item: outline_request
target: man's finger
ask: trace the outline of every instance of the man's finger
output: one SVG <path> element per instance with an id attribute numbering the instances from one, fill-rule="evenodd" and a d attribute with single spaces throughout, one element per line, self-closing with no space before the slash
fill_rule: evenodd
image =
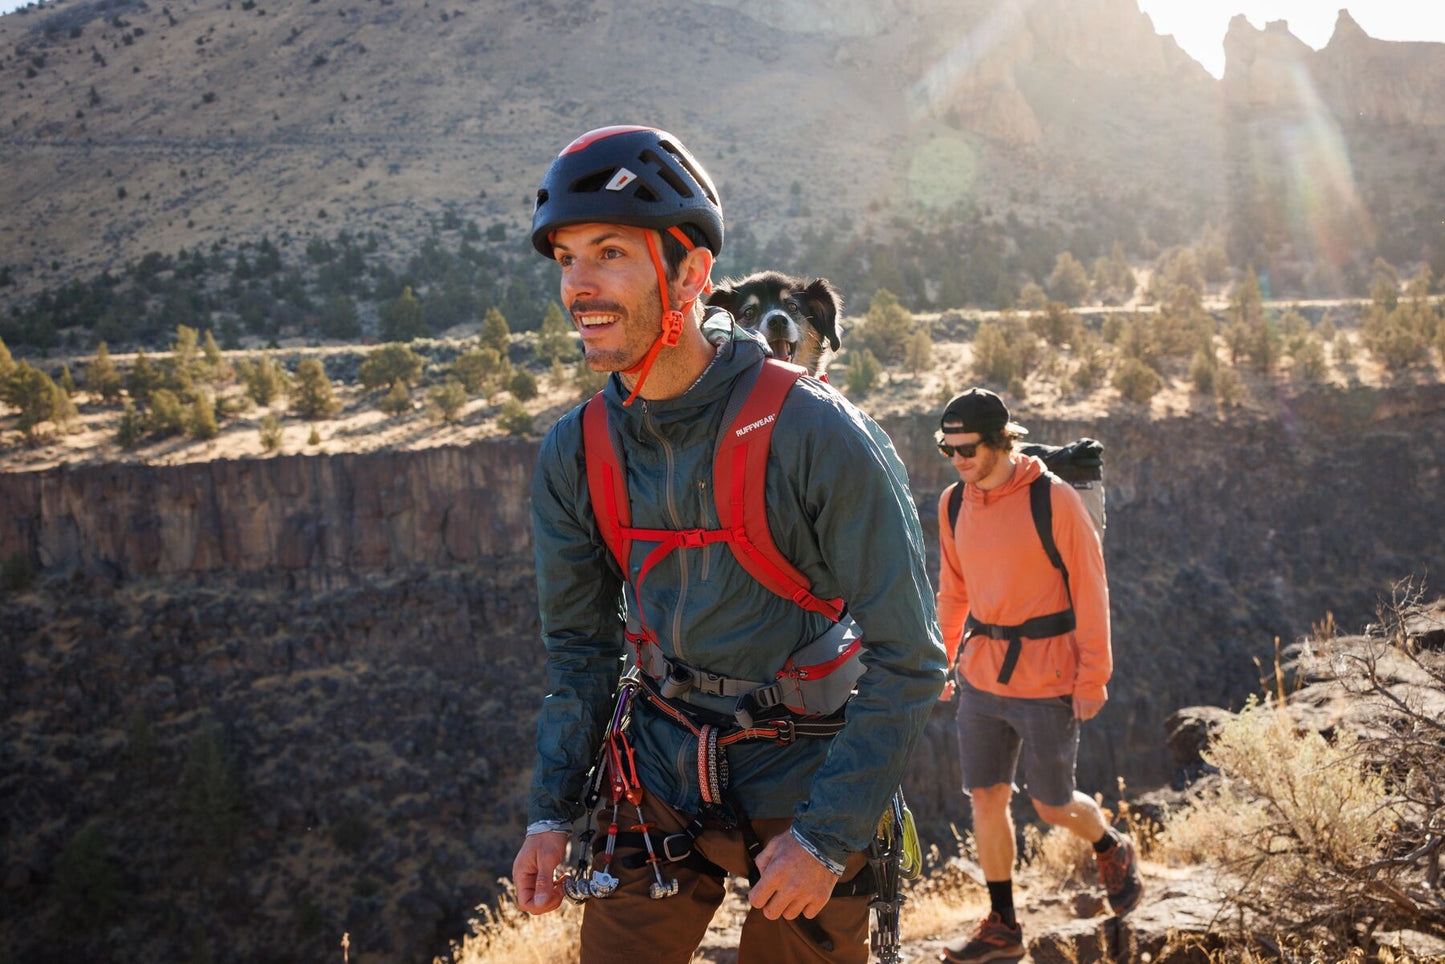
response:
<path id="1" fill-rule="evenodd" d="M 776 836 L 768 842 L 760 853 L 755 857 L 754 862 L 760 874 L 764 873 L 774 858 L 780 845 L 779 842 L 781 836 Z"/>

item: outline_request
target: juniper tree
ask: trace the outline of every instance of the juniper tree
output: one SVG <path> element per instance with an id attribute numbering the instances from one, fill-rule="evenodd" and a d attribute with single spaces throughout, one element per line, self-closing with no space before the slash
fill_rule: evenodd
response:
<path id="1" fill-rule="evenodd" d="M 102 341 L 98 345 L 96 355 L 85 371 L 85 383 L 87 391 L 108 403 L 114 403 L 119 399 L 122 387 L 122 380 L 110 356 L 106 342 Z"/>
<path id="2" fill-rule="evenodd" d="M 499 309 L 494 306 L 487 309 L 480 333 L 480 342 L 482 346 L 491 348 L 497 351 L 503 359 L 507 357 L 510 340 L 510 329 L 505 318 Z"/>
<path id="3" fill-rule="evenodd" d="M 428 334 L 424 310 L 408 285 L 396 300 L 385 305 L 379 310 L 380 334 L 383 339 L 394 342 L 408 342 Z"/>
<path id="4" fill-rule="evenodd" d="M 1089 291 L 1089 281 L 1087 273 L 1084 268 L 1070 252 L 1064 251 L 1057 255 L 1054 268 L 1050 275 L 1046 286 L 1051 298 L 1069 305 L 1079 305 L 1087 298 Z"/>
<path id="5" fill-rule="evenodd" d="M 538 388 L 535 377 L 525 369 L 519 368 L 508 382 L 507 387 L 511 394 L 520 401 L 528 401 L 536 397 L 538 393 Z"/>
<path id="6" fill-rule="evenodd" d="M 135 361 L 126 377 L 126 389 L 132 398 L 141 405 L 148 405 L 152 394 L 160 386 L 160 377 L 146 355 L 144 349 L 139 349 Z"/>
<path id="7" fill-rule="evenodd" d="M 412 407 L 410 394 L 405 383 L 398 382 L 393 385 L 391 389 L 378 403 L 378 407 L 385 413 L 394 417 L 398 417 L 410 411 Z"/>
<path id="8" fill-rule="evenodd" d="M 419 380 L 425 360 L 406 345 L 394 343 L 381 346 L 371 351 L 361 365 L 359 376 L 364 387 L 370 390 L 386 386 L 409 385 Z"/>
<path id="9" fill-rule="evenodd" d="M 34 437 L 36 427 L 47 420 L 58 424 L 65 416 L 64 401 L 68 402 L 62 391 L 49 376 L 22 360 L 0 385 L 0 399 L 19 412 L 18 425 L 27 438 Z"/>
<path id="10" fill-rule="evenodd" d="M 453 372 L 470 395 L 480 393 L 492 379 L 505 374 L 505 364 L 496 350 L 491 348 L 471 349 L 458 357 L 453 366 Z"/>
<path id="11" fill-rule="evenodd" d="M 236 365 L 238 375 L 247 388 L 247 393 L 256 404 L 263 407 L 269 405 L 288 388 L 288 380 L 285 372 L 281 365 L 273 360 L 265 350 L 257 361 L 242 360 Z"/>
<path id="12" fill-rule="evenodd" d="M 555 302 L 550 302 L 543 317 L 538 334 L 538 358 L 549 364 L 556 361 L 567 361 L 574 357 L 577 351 L 572 334 L 572 328 L 567 323 L 561 309 Z"/>
<path id="13" fill-rule="evenodd" d="M 467 402 L 468 394 L 461 382 L 454 377 L 448 377 L 443 384 L 433 387 L 429 395 L 432 409 L 443 423 L 453 423 Z"/>
<path id="14" fill-rule="evenodd" d="M 219 431 L 212 399 L 203 392 L 197 392 L 188 412 L 185 423 L 185 431 L 188 437 L 195 440 L 208 440 L 216 437 Z"/>
<path id="15" fill-rule="evenodd" d="M 340 407 L 334 396 L 331 382 L 327 377 L 320 359 L 306 358 L 298 363 L 290 396 L 291 409 L 302 417 L 309 419 L 323 418 L 335 413 Z"/>

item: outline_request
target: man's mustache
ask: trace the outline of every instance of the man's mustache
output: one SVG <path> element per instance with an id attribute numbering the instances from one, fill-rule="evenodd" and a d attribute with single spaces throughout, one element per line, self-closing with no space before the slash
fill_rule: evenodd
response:
<path id="1" fill-rule="evenodd" d="M 620 303 L 600 300 L 589 300 L 577 299 L 568 308 L 574 318 L 581 313 L 608 313 L 625 314 L 624 310 Z"/>

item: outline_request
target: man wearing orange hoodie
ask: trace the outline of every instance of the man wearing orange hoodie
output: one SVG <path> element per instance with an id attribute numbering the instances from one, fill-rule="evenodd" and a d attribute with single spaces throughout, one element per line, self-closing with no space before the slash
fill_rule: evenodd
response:
<path id="1" fill-rule="evenodd" d="M 1068 484 L 1048 473 L 1040 459 L 1014 452 L 1014 442 L 1028 431 L 1012 422 L 1004 402 L 994 392 L 973 388 L 951 400 L 942 415 L 940 452 L 950 459 L 961 480 L 944 491 L 939 504 L 941 556 L 938 616 L 951 667 L 957 660 L 958 726 L 964 790 L 971 796 L 978 859 L 990 893 L 991 911 L 970 937 L 945 948 L 943 959 L 954 964 L 971 964 L 1024 954 L 1022 932 L 1014 911 L 1011 880 L 1016 840 L 1010 810 L 1014 778 L 1021 755 L 1028 793 L 1039 816 L 1049 824 L 1064 827 L 1092 844 L 1113 912 L 1123 915 L 1137 903 L 1141 890 L 1134 842 L 1110 828 L 1098 804 L 1074 788 L 1080 722 L 1094 717 L 1105 704 L 1112 667 L 1107 584 L 1101 543 L 1083 503 Z M 1040 526 L 1051 532 L 1063 570 L 1055 566 L 1043 544 Z M 950 526 L 949 502 L 956 486 L 963 486 L 955 525 Z"/>

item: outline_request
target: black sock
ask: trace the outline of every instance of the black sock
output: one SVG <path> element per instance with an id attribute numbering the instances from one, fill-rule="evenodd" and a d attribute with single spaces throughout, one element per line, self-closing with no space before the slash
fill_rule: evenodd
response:
<path id="1" fill-rule="evenodd" d="M 1117 845 L 1118 838 L 1115 832 L 1111 829 L 1105 831 L 1104 835 L 1097 841 L 1092 844 L 1093 848 L 1096 853 L 1105 853 Z"/>
<path id="2" fill-rule="evenodd" d="M 1014 928 L 1017 924 L 1013 899 L 1012 883 L 1011 878 L 1003 881 L 985 881 L 990 896 L 991 910 L 997 913 L 1004 924 Z"/>

